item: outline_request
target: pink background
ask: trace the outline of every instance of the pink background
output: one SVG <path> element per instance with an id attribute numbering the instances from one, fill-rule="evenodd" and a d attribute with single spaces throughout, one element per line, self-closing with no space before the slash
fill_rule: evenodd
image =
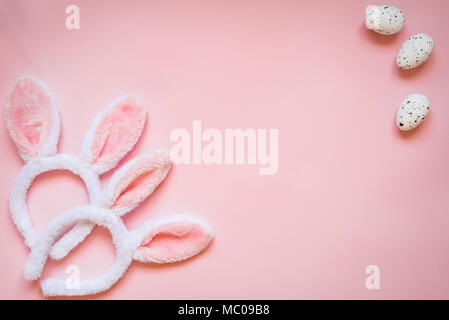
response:
<path id="1" fill-rule="evenodd" d="M 216 240 L 206 252 L 184 263 L 162 266 L 133 263 L 123 278 L 109 291 L 89 298 L 195 299 L 246 298 L 264 299 L 341 298 L 449 298 L 449 121 L 448 59 L 449 1 L 389 1 L 406 13 L 406 24 L 397 36 L 381 36 L 364 29 L 364 8 L 373 1 L 132 1 L 33 1 L 1 0 L 0 5 L 0 98 L 3 104 L 17 76 L 32 73 L 48 84 L 61 110 L 63 129 L 59 151 L 77 155 L 82 139 L 96 113 L 112 99 L 131 90 L 142 96 L 151 117 L 139 145 L 126 159 L 157 148 L 170 148 L 169 133 L 176 128 L 191 129 L 193 120 L 201 120 L 204 128 L 279 128 L 279 172 L 274 176 L 259 176 L 257 165 L 178 165 L 154 195 L 125 219 L 127 226 L 135 228 L 151 217 L 188 211 L 209 221 L 216 232 Z M 1 120 L 0 137 L 2 156 L 0 195 L 0 298 L 41 299 L 39 284 L 25 281 L 21 270 L 29 252 L 9 216 L 8 196 L 22 164 Z M 56 214 L 77 204 L 87 203 L 87 193 L 81 180 L 70 173 L 53 172 L 39 176 L 29 192 L 29 207 L 39 231 Z M 113 261 L 114 251 L 108 231 L 96 228 L 93 234 L 65 260 L 48 264 L 43 275 L 65 277 L 64 268 L 71 264 L 79 264 L 83 280 L 103 273 Z M 395 55 L 404 40 L 418 31 L 432 35 L 436 48 L 428 62 L 418 69 L 402 72 L 395 65 Z M 404 135 L 395 128 L 395 113 L 404 96 L 414 92 L 426 93 L 432 104 L 428 119 L 415 131 Z M 81 30 L 71 32 L 65 28 L 65 6 L 75 3 L 81 8 Z M 381 290 L 365 289 L 365 267 L 371 264 L 380 266 Z"/>

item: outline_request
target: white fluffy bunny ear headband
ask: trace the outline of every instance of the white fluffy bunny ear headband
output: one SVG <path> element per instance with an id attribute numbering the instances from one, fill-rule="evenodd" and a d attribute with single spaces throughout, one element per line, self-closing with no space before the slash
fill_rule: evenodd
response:
<path id="1" fill-rule="evenodd" d="M 213 239 L 213 234 L 207 224 L 187 216 L 180 216 L 149 221 L 140 228 L 130 232 L 125 227 L 120 217 L 138 206 L 141 201 L 148 197 L 167 175 L 171 165 L 168 152 L 157 152 L 140 156 L 128 162 L 112 176 L 107 186 L 102 190 L 99 175 L 115 167 L 120 160 L 132 149 L 142 133 L 146 116 L 145 111 L 132 95 L 123 96 L 106 107 L 95 119 L 84 139 L 79 157 L 63 154 L 56 154 L 60 128 L 59 114 L 53 98 L 44 84 L 33 77 L 23 77 L 18 80 L 7 101 L 6 111 L 7 125 L 11 137 L 18 149 L 19 153 L 26 163 L 18 175 L 10 197 L 10 208 L 12 219 L 25 240 L 26 245 L 31 248 L 30 256 L 25 266 L 25 278 L 32 280 L 39 278 L 48 256 L 54 259 L 62 259 L 90 233 L 95 224 L 106 227 L 110 230 L 117 250 L 115 263 L 105 275 L 95 279 L 84 281 L 75 289 L 66 287 L 64 280 L 48 279 L 42 283 L 42 289 L 45 295 L 81 295 L 97 293 L 108 289 L 123 275 L 133 258 L 140 261 L 162 263 L 184 260 L 204 250 Z M 54 218 L 40 236 L 34 228 L 27 208 L 26 197 L 28 190 L 36 176 L 45 172 L 59 169 L 69 170 L 80 176 L 85 183 L 88 190 L 90 201 L 89 205 L 72 208 Z M 59 233 L 76 222 L 75 226 L 54 243 Z"/>

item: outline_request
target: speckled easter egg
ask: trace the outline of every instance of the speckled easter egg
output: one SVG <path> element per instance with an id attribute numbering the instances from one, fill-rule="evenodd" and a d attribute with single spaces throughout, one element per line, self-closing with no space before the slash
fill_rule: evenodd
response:
<path id="1" fill-rule="evenodd" d="M 397 55 L 396 62 L 399 68 L 404 69 L 411 69 L 416 67 L 424 63 L 428 59 L 434 48 L 434 43 L 431 37 L 424 33 L 420 33 L 412 36 L 405 41 L 399 51 Z"/>
<path id="2" fill-rule="evenodd" d="M 403 26 L 405 21 L 403 13 L 400 10 L 393 6 L 388 5 L 384 5 L 380 6 L 371 5 L 366 8 L 365 15 L 365 24 L 367 28 L 376 32 L 380 34 L 387 35 L 391 35 L 396 33 L 400 31 Z"/>
<path id="3" fill-rule="evenodd" d="M 397 126 L 400 130 L 407 131 L 415 128 L 421 124 L 427 116 L 430 109 L 430 103 L 427 97 L 423 95 L 418 93 L 414 93 L 406 97 L 402 102 L 397 112 L 396 121 Z"/>

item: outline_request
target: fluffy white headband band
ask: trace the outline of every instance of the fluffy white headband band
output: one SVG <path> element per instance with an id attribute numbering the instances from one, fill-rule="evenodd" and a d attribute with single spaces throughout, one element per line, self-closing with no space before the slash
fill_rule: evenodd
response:
<path id="1" fill-rule="evenodd" d="M 117 99 L 104 109 L 94 120 L 83 141 L 79 157 L 62 154 L 56 155 L 60 129 L 60 121 L 57 107 L 46 86 L 34 77 L 23 77 L 18 80 L 7 101 L 7 126 L 11 137 L 18 149 L 19 153 L 26 163 L 18 175 L 10 197 L 10 212 L 13 220 L 31 252 L 25 267 L 25 278 L 33 280 L 39 277 L 47 259 L 47 255 L 54 259 L 60 259 L 65 256 L 85 238 L 96 224 L 102 225 L 110 230 L 117 250 L 116 261 L 106 274 L 93 280 L 83 281 L 77 289 L 66 288 L 64 280 L 48 279 L 41 284 L 45 295 L 80 295 L 97 293 L 108 289 L 123 275 L 133 258 L 141 261 L 162 263 L 184 260 L 198 253 L 206 248 L 213 238 L 210 228 L 204 223 L 188 217 L 177 217 L 149 221 L 136 231 L 128 232 L 120 217 L 136 207 L 153 192 L 156 187 L 164 180 L 171 166 L 168 152 L 157 152 L 136 157 L 114 173 L 107 186 L 102 190 L 99 175 L 115 167 L 118 163 L 134 146 L 141 134 L 145 123 L 146 111 L 135 98 L 129 95 Z M 47 171 L 66 169 L 80 176 L 85 183 L 89 193 L 90 205 L 72 208 L 51 221 L 42 234 L 38 234 L 33 226 L 28 210 L 26 200 L 27 192 L 36 176 Z M 58 235 L 66 228 L 76 222 L 75 226 L 54 243 Z M 156 244 L 151 242 L 155 235 L 161 235 Z"/>
<path id="2" fill-rule="evenodd" d="M 177 216 L 150 220 L 139 228 L 130 232 L 126 228 L 122 220 L 107 209 L 98 206 L 88 205 L 69 209 L 52 220 L 45 229 L 32 249 L 24 268 L 25 279 L 34 280 L 39 278 L 45 265 L 50 248 L 57 236 L 67 227 L 80 220 L 86 220 L 104 227 L 108 228 L 112 236 L 116 251 L 115 260 L 112 266 L 102 275 L 94 279 L 82 281 L 74 288 L 67 288 L 64 280 L 51 278 L 42 281 L 41 286 L 45 296 L 72 295 L 84 295 L 93 294 L 107 290 L 121 278 L 133 259 L 143 262 L 153 262 L 160 263 L 181 261 L 195 255 L 207 247 L 212 238 L 212 232 L 206 224 L 188 216 Z M 160 234 L 171 235 L 174 239 L 158 240 L 152 243 L 153 239 Z"/>

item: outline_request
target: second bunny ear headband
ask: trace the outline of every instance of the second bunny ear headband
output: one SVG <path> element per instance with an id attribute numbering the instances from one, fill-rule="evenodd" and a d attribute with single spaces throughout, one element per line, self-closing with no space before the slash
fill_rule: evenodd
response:
<path id="1" fill-rule="evenodd" d="M 84 138 L 79 156 L 56 154 L 60 130 L 60 117 L 54 100 L 44 83 L 33 77 L 22 77 L 16 83 L 7 100 L 6 111 L 7 128 L 25 164 L 19 173 L 10 196 L 10 210 L 12 219 L 31 251 L 24 270 L 25 277 L 31 281 L 39 278 L 48 256 L 53 259 L 62 259 L 87 236 L 95 225 L 105 226 L 111 232 L 117 252 L 114 264 L 105 274 L 95 279 L 82 281 L 78 288 L 68 288 L 63 280 L 47 279 L 41 284 L 44 295 L 81 295 L 92 294 L 107 290 L 122 276 L 133 259 L 144 262 L 164 263 L 184 260 L 193 256 L 205 249 L 213 239 L 213 233 L 206 223 L 188 216 L 177 216 L 150 220 L 136 230 L 128 231 L 120 217 L 131 211 L 150 195 L 165 178 L 171 166 L 168 152 L 162 151 L 142 155 L 132 159 L 115 172 L 103 190 L 99 176 L 103 173 L 114 168 L 118 163 L 134 146 L 142 133 L 146 118 L 145 108 L 132 96 L 127 95 L 115 100 L 97 115 Z M 68 170 L 81 177 L 89 193 L 89 205 L 73 207 L 54 218 L 40 235 L 35 229 L 30 217 L 26 200 L 29 187 L 37 176 L 50 170 Z M 71 229 L 55 242 L 60 233 L 75 223 Z"/>

